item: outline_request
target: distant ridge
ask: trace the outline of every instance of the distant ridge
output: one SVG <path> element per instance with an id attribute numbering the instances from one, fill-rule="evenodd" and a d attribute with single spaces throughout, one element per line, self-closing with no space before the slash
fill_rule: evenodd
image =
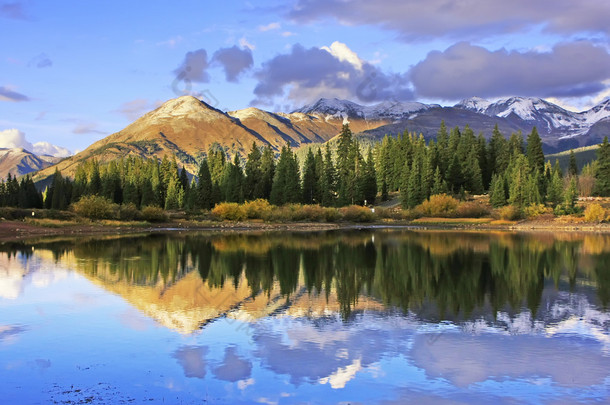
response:
<path id="1" fill-rule="evenodd" d="M 469 125 L 476 133 L 482 132 L 486 137 L 490 137 L 495 124 L 506 137 L 519 130 L 526 134 L 536 125 L 547 153 L 600 143 L 604 136 L 610 134 L 610 99 L 584 112 L 572 112 L 540 98 L 512 97 L 494 102 L 476 97 L 463 100 L 451 107 L 415 102 L 384 101 L 375 105 L 365 106 L 347 100 L 324 98 L 288 113 L 274 113 L 252 107 L 237 111 L 223 112 L 191 96 L 183 96 L 168 101 L 156 109 L 144 115 L 124 129 L 97 142 L 78 154 L 60 162 L 56 167 L 68 176 L 73 176 L 77 167 L 84 161 L 95 158 L 102 163 L 128 156 L 160 159 L 166 155 L 176 155 L 181 165 L 194 175 L 201 159 L 212 145 L 219 144 L 231 154 L 238 153 L 245 158 L 253 142 L 260 146 L 269 145 L 278 152 L 286 143 L 296 147 L 308 144 L 325 142 L 338 135 L 344 122 L 349 122 L 351 130 L 361 138 L 374 142 L 387 134 L 394 135 L 407 131 L 423 134 L 428 139 L 435 137 L 442 119 L 450 127 Z M 40 181 L 55 172 L 53 167 L 41 170 L 36 178 Z"/>

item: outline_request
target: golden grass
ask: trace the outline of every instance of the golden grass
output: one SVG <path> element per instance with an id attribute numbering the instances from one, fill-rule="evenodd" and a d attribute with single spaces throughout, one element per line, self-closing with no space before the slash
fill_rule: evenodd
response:
<path id="1" fill-rule="evenodd" d="M 28 224 L 42 227 L 53 228 L 59 228 L 71 226 L 83 224 L 81 223 L 83 222 L 65 220 L 49 219 L 25 218 L 24 222 Z"/>
<path id="2" fill-rule="evenodd" d="M 413 220 L 412 223 L 421 224 L 487 224 L 492 222 L 494 220 L 491 218 L 449 218 L 427 217 L 417 219 Z"/>

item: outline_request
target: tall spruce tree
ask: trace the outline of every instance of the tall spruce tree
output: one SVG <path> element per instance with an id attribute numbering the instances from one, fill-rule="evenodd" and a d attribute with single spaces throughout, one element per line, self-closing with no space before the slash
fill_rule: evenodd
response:
<path id="1" fill-rule="evenodd" d="M 274 177 L 275 173 L 275 160 L 273 151 L 269 143 L 264 149 L 262 153 L 261 160 L 261 181 L 256 184 L 256 186 L 254 198 L 258 198 L 269 199 L 270 197 Z"/>
<path id="2" fill-rule="evenodd" d="M 542 146 L 542 142 L 535 125 L 527 138 L 527 156 L 529 165 L 531 170 L 540 173 L 538 174 L 543 174 L 544 170 L 544 166 L 545 160 L 543 151 Z"/>
<path id="3" fill-rule="evenodd" d="M 311 148 L 309 148 L 306 158 L 303 170 L 303 185 L 302 189 L 303 193 L 302 202 L 305 204 L 309 204 L 320 203 L 315 199 L 318 194 L 317 188 L 318 186 L 317 180 L 316 165 L 315 157 Z"/>
<path id="4" fill-rule="evenodd" d="M 302 196 L 300 188 L 300 180 L 298 162 L 290 147 L 287 145 L 282 148 L 279 160 L 276 167 L 270 199 L 272 204 L 281 205 L 288 203 L 295 203 L 300 202 Z"/>
<path id="5" fill-rule="evenodd" d="M 261 187 L 259 184 L 263 179 L 261 162 L 262 158 L 262 154 L 260 148 L 253 142 L 250 153 L 248 154 L 245 166 L 244 193 L 244 200 L 251 200 L 261 197 L 256 194 L 259 194 Z"/>
<path id="6" fill-rule="evenodd" d="M 576 159 L 573 148 L 570 150 L 569 159 L 568 174 L 571 176 L 577 176 L 578 174 L 578 168 Z"/>
<path id="7" fill-rule="evenodd" d="M 595 193 L 600 196 L 610 196 L 610 144 L 606 135 L 597 151 L 597 168 L 595 172 Z"/>
<path id="8" fill-rule="evenodd" d="M 333 162 L 331 149 L 329 144 L 327 143 L 325 147 L 324 164 L 324 172 L 322 175 L 322 188 L 321 192 L 322 200 L 322 205 L 327 206 L 335 206 L 336 184 L 336 173 L 335 168 Z"/>
<path id="9" fill-rule="evenodd" d="M 208 164 L 207 158 L 204 158 L 201 163 L 198 173 L 197 194 L 197 198 L 195 202 L 195 208 L 200 209 L 208 210 L 212 208 L 213 204 L 212 187 L 213 187 L 211 175 Z"/>

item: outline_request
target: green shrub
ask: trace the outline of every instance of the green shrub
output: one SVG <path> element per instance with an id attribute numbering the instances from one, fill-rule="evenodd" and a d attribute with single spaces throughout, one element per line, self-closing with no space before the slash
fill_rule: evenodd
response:
<path id="1" fill-rule="evenodd" d="M 164 222 L 168 220 L 168 216 L 166 212 L 162 208 L 153 206 L 147 206 L 142 209 L 141 214 L 142 219 L 149 222 Z"/>
<path id="2" fill-rule="evenodd" d="M 490 215 L 490 209 L 485 205 L 481 203 L 477 202 L 461 202 L 455 212 L 455 216 L 461 218 L 479 218 L 486 217 Z"/>
<path id="3" fill-rule="evenodd" d="M 121 206 L 119 210 L 119 219 L 125 221 L 132 221 L 140 218 L 140 211 L 139 211 L 134 203 L 129 203 Z"/>
<path id="4" fill-rule="evenodd" d="M 521 212 L 518 207 L 517 207 L 513 205 L 507 205 L 496 210 L 497 215 L 500 219 L 513 221 L 521 218 Z"/>
<path id="5" fill-rule="evenodd" d="M 599 223 L 606 220 L 608 216 L 608 214 L 604 208 L 600 205 L 596 203 L 588 205 L 585 210 L 584 215 L 585 221 Z"/>
<path id="6" fill-rule="evenodd" d="M 246 219 L 246 214 L 242 206 L 237 203 L 230 203 L 224 202 L 216 205 L 212 210 L 212 214 L 217 217 L 223 220 L 240 221 Z"/>
<path id="7" fill-rule="evenodd" d="M 436 195 L 433 195 L 427 200 L 420 204 L 416 208 L 423 216 L 434 217 L 450 217 L 455 216 L 459 204 L 459 200 L 445 194 L 440 194 Z"/>
<path id="8" fill-rule="evenodd" d="M 117 219 L 118 205 L 103 197 L 95 195 L 89 195 L 83 197 L 77 202 L 72 205 L 72 210 L 78 215 L 85 218 L 97 220 L 102 219 Z"/>
<path id="9" fill-rule="evenodd" d="M 343 220 L 349 222 L 370 222 L 375 220 L 375 216 L 370 208 L 354 205 L 350 206 L 339 208 L 339 212 Z"/>

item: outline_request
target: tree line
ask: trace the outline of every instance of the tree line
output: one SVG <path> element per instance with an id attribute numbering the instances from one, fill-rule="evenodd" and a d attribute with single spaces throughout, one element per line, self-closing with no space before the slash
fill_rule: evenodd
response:
<path id="1" fill-rule="evenodd" d="M 564 174 L 557 163 L 553 166 L 545 160 L 540 137 L 535 126 L 525 140 L 520 132 L 514 133 L 507 139 L 496 126 L 489 141 L 480 132 L 477 137 L 470 127 L 448 129 L 442 121 L 435 140 L 426 141 L 422 135 L 417 136 L 406 131 L 395 137 L 386 135 L 382 141 L 365 150 L 346 124 L 332 147 L 330 142 L 323 147 L 309 148 L 301 164 L 289 145 L 283 146 L 277 158 L 270 145 L 259 147 L 254 143 L 248 155 L 243 160 L 237 152 L 232 159 L 220 145 L 213 145 L 201 162 L 196 176 L 190 176 L 184 167 L 180 168 L 175 157 L 160 160 L 129 157 L 101 165 L 95 160 L 85 161 L 77 170 L 73 180 L 56 171 L 49 186 L 39 193 L 29 175 L 20 180 L 10 176 L 0 182 L 0 206 L 31 208 L 65 209 L 85 195 L 100 195 L 117 204 L 132 204 L 138 208 L 152 206 L 168 209 L 208 210 L 221 202 L 241 202 L 263 198 L 276 206 L 291 203 L 318 204 L 324 206 L 362 205 L 387 200 L 391 193 L 398 192 L 403 208 L 413 208 L 433 195 L 445 193 L 461 197 L 487 193 L 494 208 L 509 204 L 519 207 L 544 203 L 570 212 L 578 195 L 578 170 L 572 153 L 569 171 Z M 598 161 L 582 170 L 595 180 L 594 193 L 610 197 L 610 147 L 607 136 L 598 151 Z"/>

